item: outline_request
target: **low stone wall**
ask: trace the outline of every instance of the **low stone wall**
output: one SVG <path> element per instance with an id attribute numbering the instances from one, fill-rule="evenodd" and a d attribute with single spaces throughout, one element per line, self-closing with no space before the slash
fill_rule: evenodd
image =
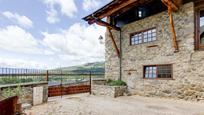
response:
<path id="1" fill-rule="evenodd" d="M 19 98 L 18 103 L 23 103 L 21 104 L 25 103 L 33 105 L 33 91 L 34 87 L 43 87 L 43 102 L 47 102 L 48 96 L 48 86 L 47 82 L 42 82 L 38 83 L 30 83 L 22 84 L 6 85 L 0 86 L 0 90 L 3 96 L 4 97 L 8 97 L 10 91 L 11 95 L 15 93 L 17 89 L 18 91 L 20 88 L 20 94 L 18 94 Z M 17 88 L 20 87 L 19 89 Z"/>
<path id="2" fill-rule="evenodd" d="M 92 86 L 91 90 L 93 95 L 100 95 L 107 96 L 115 98 L 121 96 L 123 96 L 127 89 L 127 87 L 125 86 L 111 86 L 105 85 L 106 80 L 96 80 L 92 81 Z"/>

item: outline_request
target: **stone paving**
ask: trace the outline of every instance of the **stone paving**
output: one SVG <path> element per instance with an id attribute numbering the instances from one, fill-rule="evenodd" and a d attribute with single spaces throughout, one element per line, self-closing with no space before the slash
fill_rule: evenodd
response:
<path id="1" fill-rule="evenodd" d="M 173 100 L 165 99 L 151 98 L 135 96 L 125 96 L 117 98 L 104 97 L 100 96 L 95 96 L 87 94 L 81 94 L 77 95 L 73 95 L 60 97 L 50 98 L 48 102 L 48 103 L 41 105 L 35 106 L 25 112 L 29 115 L 204 115 L 204 102 L 188 102 L 180 100 Z"/>

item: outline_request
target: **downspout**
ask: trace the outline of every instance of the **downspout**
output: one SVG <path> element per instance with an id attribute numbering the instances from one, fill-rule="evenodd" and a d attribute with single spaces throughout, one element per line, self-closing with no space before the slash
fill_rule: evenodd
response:
<path id="1" fill-rule="evenodd" d="M 119 37 L 120 41 L 120 57 L 119 59 L 120 63 L 119 61 L 120 65 L 120 71 L 119 80 L 122 80 L 122 31 L 120 29 L 120 39 Z"/>

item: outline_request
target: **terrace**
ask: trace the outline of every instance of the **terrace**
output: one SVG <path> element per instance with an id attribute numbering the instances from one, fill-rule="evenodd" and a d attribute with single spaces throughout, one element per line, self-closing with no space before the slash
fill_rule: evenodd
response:
<path id="1" fill-rule="evenodd" d="M 0 107 L 3 102 L 5 104 L 1 107 L 7 108 L 3 110 L 11 109 L 12 108 L 5 106 L 11 103 L 20 103 L 24 106 L 23 111 L 24 112 L 29 115 L 54 115 L 58 114 L 63 115 L 69 115 L 67 114 L 78 115 L 82 114 L 85 115 L 116 115 L 114 114 L 121 115 L 130 115 L 134 114 L 155 115 L 178 115 L 185 114 L 196 115 L 200 115 L 204 114 L 203 106 L 204 106 L 202 101 L 196 103 L 194 102 L 188 102 L 181 100 L 173 100 L 153 98 L 144 97 L 136 96 L 125 96 L 114 98 L 107 96 L 96 96 L 88 94 L 91 92 L 90 85 L 91 87 L 90 77 L 93 77 L 92 80 L 98 78 L 102 79 L 104 74 L 95 74 L 91 73 L 81 74 L 72 74 L 61 71 L 45 71 L 28 73 L 20 72 L 19 73 L 11 72 L 11 69 L 9 74 L 7 73 L 1 74 L 1 79 L 5 82 L 4 78 L 9 79 L 15 79 L 16 82 L 12 82 L 13 84 L 1 85 L 1 89 L 5 94 L 4 89 L 11 88 L 16 88 L 16 86 L 19 91 L 18 86 L 22 87 L 21 91 L 31 87 L 32 87 L 34 91 L 34 87 L 48 87 L 48 94 L 45 94 L 50 97 L 45 99 L 43 104 L 35 104 L 34 99 L 35 101 L 35 94 L 32 93 L 32 99 L 26 101 L 19 96 L 20 100 L 17 102 L 15 97 L 14 100 L 7 100 L 7 104 L 3 101 L 0 105 Z M 29 107 L 22 104 L 27 103 L 30 102 L 35 106 Z M 51 91 L 57 89 L 59 91 Z M 84 86 L 88 86 L 85 89 Z M 27 98 L 25 95 L 23 98 Z M 16 69 L 12 71 L 17 71 Z M 81 86 L 83 88 L 78 88 Z M 5 113 L 0 113 L 3 115 Z"/>
<path id="2" fill-rule="evenodd" d="M 48 102 L 48 103 L 42 105 L 36 106 L 26 111 L 27 114 L 34 115 L 203 115 L 204 113 L 204 108 L 203 110 L 204 104 L 202 103 L 197 103 L 182 101 L 165 99 L 151 98 L 136 96 L 125 96 L 117 98 L 113 98 L 100 96 L 95 96 L 87 94 L 79 94 L 75 95 L 71 95 L 62 97 L 62 98 L 58 97 L 50 98 Z"/>
<path id="3" fill-rule="evenodd" d="M 0 102 L 0 108 L 3 108 L 0 112 L 1 115 L 7 115 L 9 110 L 10 111 L 21 111 L 21 113 L 23 109 L 27 109 L 32 107 L 33 106 L 41 104 L 46 103 L 48 99 L 48 97 L 61 96 L 72 94 L 83 93 L 91 92 L 91 79 L 103 79 L 105 74 L 101 73 L 94 72 L 76 73 L 68 71 L 58 70 L 39 70 L 23 69 L 1 68 L 0 71 L 0 100 L 4 100 Z M 14 108 L 10 108 L 11 105 L 14 105 Z"/>

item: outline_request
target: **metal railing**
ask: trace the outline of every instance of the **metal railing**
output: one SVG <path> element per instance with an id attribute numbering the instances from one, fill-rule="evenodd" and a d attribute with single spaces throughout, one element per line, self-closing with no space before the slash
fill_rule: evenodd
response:
<path id="1" fill-rule="evenodd" d="M 23 69 L 7 68 L 0 68 L 0 85 L 9 84 L 25 83 L 32 82 L 46 81 L 46 77 L 45 76 L 46 70 L 32 69 Z"/>
<path id="2" fill-rule="evenodd" d="M 89 71 L 91 72 L 77 73 L 72 73 L 67 71 L 63 71 L 59 70 L 59 71 L 54 70 L 54 72 L 52 69 L 51 71 L 47 71 L 47 74 L 46 75 L 49 82 L 49 86 L 58 85 L 71 84 L 69 85 L 75 84 L 79 84 L 81 83 L 90 81 L 90 76 L 93 79 L 104 78 L 104 73 L 93 72 Z"/>
<path id="3" fill-rule="evenodd" d="M 88 81 L 91 74 L 91 78 L 94 79 L 100 78 L 104 78 L 104 73 L 93 72 L 75 73 L 67 71 L 57 70 L 47 70 L 29 69 L 22 69 L 4 68 L 0 68 L 0 85 L 10 84 L 27 83 L 32 82 L 47 81 L 49 85 L 53 85 L 66 84 L 74 84 Z"/>

